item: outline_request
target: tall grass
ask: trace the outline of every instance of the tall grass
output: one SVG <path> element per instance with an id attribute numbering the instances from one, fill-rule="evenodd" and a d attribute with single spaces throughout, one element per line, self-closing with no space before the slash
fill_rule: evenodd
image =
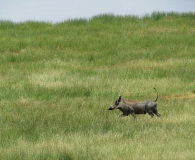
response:
<path id="1" fill-rule="evenodd" d="M 169 13 L 156 13 L 141 18 L 130 16 L 98 15 L 89 20 L 82 19 L 53 24 L 42 22 L 35 22 L 13 23 L 9 21 L 0 21 L 0 131 L 0 159 L 100 159 L 167 159 L 195 159 L 194 130 L 194 101 L 193 96 L 195 92 L 194 70 L 195 58 L 195 46 L 194 13 L 185 14 Z M 127 99 L 155 99 L 156 93 L 152 90 L 155 86 L 159 92 L 159 111 L 163 118 L 155 117 L 151 120 L 149 115 L 138 115 L 136 123 L 131 116 L 118 119 L 119 111 L 107 111 L 108 107 L 121 95 Z"/>

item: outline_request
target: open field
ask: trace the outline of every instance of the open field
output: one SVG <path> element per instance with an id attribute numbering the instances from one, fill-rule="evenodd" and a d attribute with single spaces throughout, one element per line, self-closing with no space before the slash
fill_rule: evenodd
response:
<path id="1" fill-rule="evenodd" d="M 0 159 L 13 160 L 55 160 L 75 160 L 79 159 L 86 160 L 100 159 L 111 160 L 124 160 L 128 159 L 139 160 L 195 160 L 195 154 L 195 69 L 195 14 L 153 13 L 152 15 L 141 18 L 127 16 L 122 18 L 111 15 L 103 15 L 94 17 L 88 21 L 83 19 L 68 21 L 56 24 L 37 22 L 14 23 L 7 21 L 0 21 L 0 132 Z M 106 110 L 120 95 L 127 99 L 135 99 L 140 100 L 155 99 L 156 95 L 153 86 L 159 91 L 158 109 L 163 118 L 161 119 L 156 116 L 152 119 L 148 115 L 138 115 L 135 123 L 132 116 L 117 119 L 120 114 L 119 110 L 110 111 Z"/>

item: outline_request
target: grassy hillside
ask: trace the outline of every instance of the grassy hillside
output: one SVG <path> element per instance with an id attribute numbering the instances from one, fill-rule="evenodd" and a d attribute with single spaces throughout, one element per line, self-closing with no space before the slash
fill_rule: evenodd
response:
<path id="1" fill-rule="evenodd" d="M 113 160 L 140 159 L 144 160 L 195 159 L 195 131 L 194 127 L 195 121 L 194 115 L 195 81 L 195 14 L 153 13 L 152 15 L 141 18 L 128 16 L 124 17 L 109 15 L 96 16 L 89 20 L 82 19 L 53 24 L 42 22 L 13 23 L 8 21 L 0 21 L 0 132 L 0 159 L 18 160 L 51 159 L 67 160 L 71 159 L 94 160 L 100 159 Z M 132 116 L 117 119 L 121 113 L 117 110 L 111 111 L 106 110 L 120 95 L 127 99 L 135 99 L 140 100 L 155 99 L 156 94 L 152 87 L 156 87 L 159 93 L 158 108 L 162 119 L 155 116 L 152 120 L 149 115 L 138 115 L 135 123 Z"/>

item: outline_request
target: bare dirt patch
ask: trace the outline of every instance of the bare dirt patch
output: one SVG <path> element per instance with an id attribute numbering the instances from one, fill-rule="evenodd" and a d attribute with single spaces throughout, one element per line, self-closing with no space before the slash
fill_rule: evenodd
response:
<path id="1" fill-rule="evenodd" d="M 180 95 L 174 95 L 166 96 L 163 98 L 168 99 L 190 99 L 195 98 L 195 94 L 184 94 Z"/>

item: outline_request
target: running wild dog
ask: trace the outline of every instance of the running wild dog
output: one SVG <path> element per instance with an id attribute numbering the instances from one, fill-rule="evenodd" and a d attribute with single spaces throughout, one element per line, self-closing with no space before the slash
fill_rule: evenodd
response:
<path id="1" fill-rule="evenodd" d="M 136 118 L 136 114 L 144 114 L 148 113 L 151 117 L 152 119 L 154 115 L 154 114 L 158 116 L 158 117 L 162 117 L 161 116 L 158 112 L 157 107 L 158 93 L 156 89 L 154 87 L 154 89 L 157 93 L 157 95 L 156 100 L 152 101 L 153 100 L 145 101 L 141 101 L 133 103 L 134 102 L 127 104 L 129 103 L 125 103 L 127 102 L 120 97 L 122 96 L 119 96 L 119 99 L 115 101 L 116 102 L 107 109 L 110 110 L 118 109 L 123 112 L 119 117 L 128 116 L 130 114 L 134 117 L 134 121 Z"/>

